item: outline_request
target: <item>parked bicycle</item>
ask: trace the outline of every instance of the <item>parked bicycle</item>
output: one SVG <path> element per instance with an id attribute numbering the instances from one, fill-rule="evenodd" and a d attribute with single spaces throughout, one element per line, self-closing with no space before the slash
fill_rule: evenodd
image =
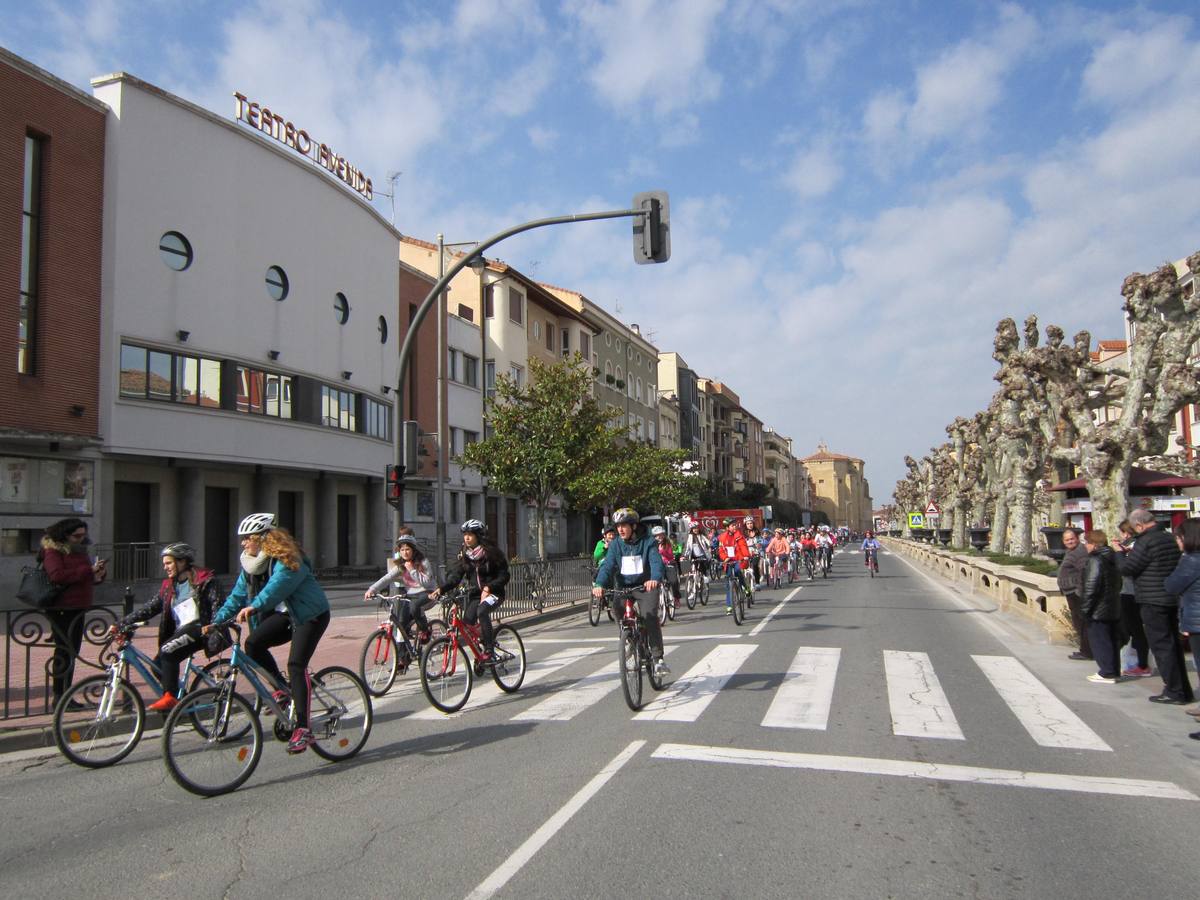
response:
<path id="1" fill-rule="evenodd" d="M 132 638 L 138 624 L 109 636 L 101 651 L 101 659 L 115 643 L 115 655 L 104 673 L 80 680 L 64 693 L 54 711 L 53 727 L 55 742 L 65 758 L 78 765 L 93 768 L 106 767 L 122 760 L 136 747 L 144 731 L 146 712 L 144 699 L 130 679 L 130 669 L 139 674 L 156 699 L 163 695 L 160 669 L 153 659 L 133 645 Z M 187 686 L 189 691 L 215 686 L 222 680 L 228 670 L 228 659 L 216 659 L 201 667 L 188 657 L 180 683 Z"/>
<path id="2" fill-rule="evenodd" d="M 655 674 L 654 660 L 648 642 L 648 636 L 639 619 L 637 602 L 633 589 L 619 589 L 605 592 L 605 599 L 620 611 L 620 623 L 619 669 L 623 695 L 630 709 L 636 711 L 642 707 L 642 675 L 644 671 L 648 677 L 652 688 L 660 692 L 664 686 L 663 678 Z"/>
<path id="3" fill-rule="evenodd" d="M 163 761 L 174 780 L 186 790 L 205 797 L 232 792 L 249 778 L 260 760 L 263 744 L 263 731 L 257 708 L 237 691 L 239 677 L 244 677 L 262 705 L 274 716 L 273 734 L 281 742 L 287 742 L 296 725 L 294 703 L 279 704 L 273 695 L 272 679 L 248 657 L 242 647 L 241 627 L 233 623 L 234 642 L 226 676 L 217 686 L 188 693 L 169 715 L 162 733 Z M 347 668 L 331 665 L 311 675 L 309 728 L 314 738 L 313 751 L 326 760 L 339 761 L 355 756 L 366 743 L 374 721 L 370 696 L 360 679 Z"/>
<path id="4" fill-rule="evenodd" d="M 423 691 L 431 704 L 444 713 L 454 713 L 464 706 L 471 693 L 475 676 L 490 670 L 493 679 L 502 692 L 511 693 L 520 688 L 526 673 L 526 654 L 520 635 L 513 626 L 505 624 L 495 628 L 493 646 L 490 656 L 484 652 L 479 626 L 466 623 L 461 619 L 462 602 L 451 603 L 447 632 L 426 645 L 420 658 L 420 672 Z"/>
<path id="5" fill-rule="evenodd" d="M 407 634 L 396 619 L 394 609 L 398 595 L 378 594 L 379 608 L 386 611 L 376 629 L 369 634 L 364 643 L 360 656 L 360 676 L 368 692 L 374 697 L 382 697 L 392 687 L 397 676 L 405 674 L 412 662 L 419 660 L 423 648 L 433 640 L 447 632 L 446 622 L 439 618 L 428 619 L 428 630 L 411 635 Z"/>

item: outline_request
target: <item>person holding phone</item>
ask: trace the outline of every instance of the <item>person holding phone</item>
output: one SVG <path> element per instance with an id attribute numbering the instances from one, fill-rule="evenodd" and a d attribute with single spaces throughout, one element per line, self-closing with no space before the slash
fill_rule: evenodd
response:
<path id="1" fill-rule="evenodd" d="M 55 649 L 49 668 L 54 705 L 72 683 L 74 663 L 82 644 L 84 615 L 93 606 L 94 586 L 107 577 L 107 561 L 93 558 L 87 553 L 90 542 L 87 522 L 72 516 L 54 523 L 45 529 L 38 558 L 51 582 L 64 588 L 55 607 L 43 610 L 50 624 Z"/>

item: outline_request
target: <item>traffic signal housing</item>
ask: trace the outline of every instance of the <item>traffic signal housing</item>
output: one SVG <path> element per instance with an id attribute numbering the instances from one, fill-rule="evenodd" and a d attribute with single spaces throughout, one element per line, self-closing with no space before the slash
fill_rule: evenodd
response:
<path id="1" fill-rule="evenodd" d="M 642 209 L 644 214 L 633 216 L 633 250 L 635 262 L 639 264 L 659 263 L 667 261 L 670 257 L 669 201 L 667 192 L 662 190 L 639 193 L 633 198 L 633 209 Z"/>
<path id="2" fill-rule="evenodd" d="M 402 501 L 403 495 L 403 478 L 405 470 L 405 466 L 387 465 L 385 477 L 385 497 L 389 505 L 397 508 Z"/>

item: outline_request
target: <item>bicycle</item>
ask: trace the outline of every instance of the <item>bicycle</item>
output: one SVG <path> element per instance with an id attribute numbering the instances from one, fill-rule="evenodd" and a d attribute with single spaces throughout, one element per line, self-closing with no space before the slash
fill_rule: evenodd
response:
<path id="1" fill-rule="evenodd" d="M 594 627 L 598 625 L 600 621 L 603 602 L 599 599 L 589 595 L 589 622 Z M 596 574 L 598 570 L 598 565 L 591 568 L 591 580 L 594 584 Z M 611 609 L 604 605 L 604 611 L 607 613 L 609 621 L 613 621 L 613 617 Z"/>
<path id="2" fill-rule="evenodd" d="M 636 712 L 642 708 L 642 671 L 646 671 L 653 690 L 662 691 L 665 682 L 655 671 L 653 656 L 648 643 L 648 635 L 639 618 L 637 602 L 632 588 L 605 591 L 605 599 L 613 605 L 620 604 L 620 626 L 619 667 L 622 692 L 629 708 Z"/>
<path id="3" fill-rule="evenodd" d="M 739 626 L 744 623 L 746 616 L 746 609 L 749 602 L 749 592 L 745 583 L 745 573 L 737 569 L 732 562 L 726 562 L 725 567 L 725 576 L 727 583 L 728 596 L 732 596 L 732 602 L 731 606 L 734 623 Z"/>
<path id="4" fill-rule="evenodd" d="M 823 578 L 827 578 L 832 567 L 832 547 L 824 547 L 821 552 L 821 565 Z"/>
<path id="5" fill-rule="evenodd" d="M 668 619 L 673 621 L 676 616 L 676 611 L 674 598 L 669 576 L 671 566 L 664 566 L 667 574 L 659 585 L 657 615 L 660 626 L 665 626 Z"/>
<path id="6" fill-rule="evenodd" d="M 784 564 L 783 566 L 784 555 L 775 555 L 771 561 L 769 580 L 770 589 L 778 589 L 782 587 L 783 572 Z"/>
<path id="7" fill-rule="evenodd" d="M 520 688 L 526 674 L 526 656 L 523 643 L 517 630 L 511 625 L 500 625 L 495 629 L 492 653 L 486 660 L 481 640 L 480 625 L 465 623 L 461 617 L 463 603 L 455 602 L 451 606 L 447 633 L 425 645 L 420 661 L 422 688 L 428 700 L 436 708 L 446 714 L 457 712 L 464 706 L 470 695 L 475 677 L 490 669 L 494 682 L 504 693 L 513 693 Z M 469 648 L 472 660 L 466 655 Z"/>
<path id="8" fill-rule="evenodd" d="M 682 578 L 687 580 L 682 582 L 681 587 L 684 593 L 687 606 L 689 610 L 694 610 L 697 604 L 707 605 L 708 583 L 698 566 L 693 560 L 689 570 Z"/>
<path id="9" fill-rule="evenodd" d="M 810 549 L 803 550 L 803 560 L 808 580 L 811 581 L 815 579 L 816 562 L 815 551 Z"/>
<path id="10" fill-rule="evenodd" d="M 107 639 L 101 651 L 101 659 L 110 645 L 116 642 L 116 654 L 104 673 L 78 681 L 63 694 L 54 710 L 53 727 L 56 745 L 65 758 L 78 765 L 91 768 L 101 768 L 120 762 L 135 748 L 143 735 L 146 713 L 145 703 L 128 676 L 131 667 L 140 675 L 157 699 L 162 697 L 161 670 L 152 658 L 133 645 L 132 636 L 139 625 L 118 631 Z M 221 680 L 228 664 L 225 659 L 215 659 L 201 668 L 188 657 L 180 681 L 191 692 L 203 686 L 215 686 Z"/>
<path id="11" fill-rule="evenodd" d="M 203 796 L 214 796 L 234 791 L 250 777 L 259 762 L 263 746 L 263 730 L 258 711 L 236 690 L 238 677 L 243 675 L 274 719 L 273 732 L 278 741 L 287 742 L 296 726 L 294 701 L 286 701 L 286 709 L 275 699 L 270 685 L 273 680 L 244 653 L 240 625 L 230 624 L 235 636 L 226 677 L 218 686 L 189 693 L 169 715 L 162 733 L 163 761 L 174 780 L 187 791 Z M 373 709 L 370 696 L 358 676 L 343 666 L 330 666 L 310 675 L 309 727 L 314 739 L 312 749 L 328 761 L 341 761 L 355 756 L 367 742 L 373 723 Z"/>
<path id="12" fill-rule="evenodd" d="M 405 598 L 396 595 L 378 594 L 379 608 L 387 610 L 387 614 L 365 640 L 360 656 L 359 674 L 369 694 L 373 697 L 381 697 L 392 687 L 398 674 L 404 674 L 412 662 L 419 659 L 421 651 L 432 640 L 446 632 L 446 623 L 440 618 L 429 619 L 425 638 L 418 632 L 415 641 L 400 627 L 395 615 L 394 601 Z"/>
<path id="13" fill-rule="evenodd" d="M 877 550 L 872 548 L 867 550 L 865 563 L 873 579 L 879 570 L 878 564 Z"/>

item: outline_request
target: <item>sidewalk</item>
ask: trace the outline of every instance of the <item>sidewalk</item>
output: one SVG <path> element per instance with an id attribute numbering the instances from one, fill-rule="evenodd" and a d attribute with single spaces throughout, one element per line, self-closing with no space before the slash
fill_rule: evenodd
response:
<path id="1" fill-rule="evenodd" d="M 332 665 L 344 666 L 357 674 L 361 650 L 366 637 L 375 627 L 384 613 L 362 603 L 364 613 L 333 617 L 317 648 L 310 666 L 313 671 Z M 0 754 L 12 751 L 54 745 L 51 713 L 0 720 Z M 586 613 L 586 604 L 576 603 L 544 612 L 515 616 L 503 622 L 523 628 L 570 615 L 576 612 Z M 138 631 L 134 639 L 135 646 L 152 657 L 156 652 L 157 624 L 153 622 Z M 45 660 L 52 654 L 52 647 L 31 647 L 32 671 L 42 672 Z M 329 591 L 331 603 L 342 598 L 361 601 L 362 589 L 355 587 Z M 40 710 L 45 698 L 45 690 L 39 685 L 30 688 L 31 708 Z M 75 682 L 102 673 L 102 669 L 76 664 Z M 148 704 L 153 696 L 137 673 L 131 669 L 130 677 Z M 284 645 L 271 651 L 285 673 L 288 646 Z M 147 713 L 147 729 L 158 727 L 160 717 L 154 713 Z M 9 700 L 14 709 L 24 709 L 24 693 Z M 209 662 L 199 653 L 197 659 L 201 665 Z M 98 648 L 92 647 L 91 660 L 95 658 Z M 342 610 L 348 607 L 337 604 Z"/>

